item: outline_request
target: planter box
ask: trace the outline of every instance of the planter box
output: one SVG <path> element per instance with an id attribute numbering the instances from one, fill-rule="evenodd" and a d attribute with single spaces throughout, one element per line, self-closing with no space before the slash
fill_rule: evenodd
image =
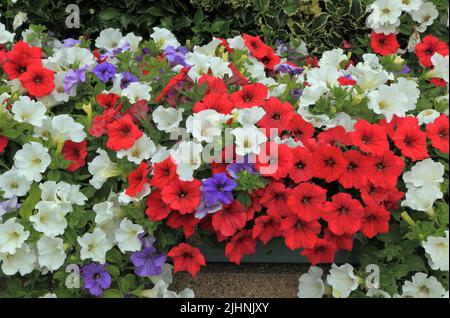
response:
<path id="1" fill-rule="evenodd" d="M 272 242 L 265 246 L 260 242 L 257 243 L 256 253 L 251 255 L 247 255 L 242 259 L 241 263 L 309 263 L 306 257 L 302 256 L 300 253 L 301 250 L 297 250 L 293 251 L 286 247 L 282 239 L 278 238 Z M 224 249 L 208 241 L 207 241 L 198 247 L 205 257 L 206 262 L 229 262 L 224 253 Z M 336 254 L 335 263 L 357 263 L 357 258 L 355 254 L 347 251 L 340 251 Z"/>

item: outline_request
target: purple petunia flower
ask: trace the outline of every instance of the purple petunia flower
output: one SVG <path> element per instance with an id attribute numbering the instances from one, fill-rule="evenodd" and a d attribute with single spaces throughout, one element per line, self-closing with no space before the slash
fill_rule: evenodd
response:
<path id="1" fill-rule="evenodd" d="M 400 72 L 402 74 L 407 74 L 411 72 L 411 70 L 408 65 L 405 64 Z"/>
<path id="2" fill-rule="evenodd" d="M 216 212 L 222 209 L 222 203 L 218 202 L 214 204 L 209 204 L 204 200 L 204 196 L 203 194 L 202 200 L 197 208 L 194 216 L 198 219 L 201 219 L 205 217 L 209 214 L 215 213 Z"/>
<path id="3" fill-rule="evenodd" d="M 156 255 L 156 248 L 152 246 L 150 247 L 144 247 L 141 251 L 132 253 L 130 259 L 135 267 L 135 271 L 136 275 L 143 277 L 160 275 L 162 271 L 162 267 L 165 263 L 168 256 L 164 253 Z"/>
<path id="4" fill-rule="evenodd" d="M 296 67 L 286 63 L 285 63 L 278 66 L 277 69 L 280 73 L 287 73 L 292 76 L 301 74 L 304 70 L 304 69 L 300 67 Z"/>
<path id="5" fill-rule="evenodd" d="M 244 172 L 242 171 L 246 171 L 250 174 L 254 174 L 256 172 L 256 168 L 254 164 L 245 162 L 246 163 L 232 163 L 228 165 L 226 169 L 227 169 L 228 174 L 231 176 L 235 179 L 239 178 L 238 174 Z"/>
<path id="6" fill-rule="evenodd" d="M 86 66 L 75 70 L 69 70 L 66 74 L 63 83 L 65 93 L 69 94 L 71 89 L 76 85 L 82 83 L 86 82 L 86 76 L 85 72 L 87 68 Z"/>
<path id="7" fill-rule="evenodd" d="M 111 277 L 109 273 L 105 267 L 106 266 L 93 262 L 82 267 L 82 275 L 84 284 L 84 288 L 88 289 L 91 295 L 97 296 L 101 296 L 104 290 L 110 287 L 111 283 Z"/>
<path id="8" fill-rule="evenodd" d="M 190 65 L 186 63 L 185 59 L 185 55 L 189 52 L 187 48 L 186 47 L 182 47 L 176 48 L 172 46 L 168 46 L 165 50 L 165 54 L 167 59 L 169 62 L 171 67 L 173 67 L 177 65 L 181 65 L 185 67 Z"/>
<path id="9" fill-rule="evenodd" d="M 238 184 L 224 173 L 214 174 L 212 178 L 209 178 L 203 181 L 203 192 L 206 203 L 212 205 L 218 202 L 222 202 L 224 204 L 230 204 L 233 200 L 233 196 L 232 191 Z"/>
<path id="10" fill-rule="evenodd" d="M 18 203 L 18 198 L 15 196 L 5 201 L 1 202 L 0 203 L 0 220 L 2 220 L 3 215 L 16 211 L 19 209 L 20 209 L 21 205 L 22 204 Z"/>
<path id="11" fill-rule="evenodd" d="M 302 95 L 303 93 L 303 89 L 297 88 L 296 89 L 292 89 L 289 91 L 289 95 L 295 99 L 299 99 Z"/>
<path id="12" fill-rule="evenodd" d="M 151 247 L 153 247 L 155 242 L 156 242 L 156 238 L 153 236 L 151 236 L 144 232 L 139 235 L 139 238 L 141 242 L 141 246 L 144 248 Z"/>
<path id="13" fill-rule="evenodd" d="M 82 43 L 80 42 L 82 41 L 71 38 L 68 38 L 64 40 L 63 41 L 64 47 L 66 48 L 70 48 L 76 46 L 74 45 L 78 45 Z"/>
<path id="14" fill-rule="evenodd" d="M 92 72 L 97 75 L 97 76 L 102 82 L 106 83 L 115 76 L 117 70 L 116 66 L 112 64 L 107 62 L 103 62 L 95 66 Z"/>
<path id="15" fill-rule="evenodd" d="M 122 75 L 121 83 L 121 89 L 123 89 L 127 88 L 129 84 L 134 82 L 138 82 L 139 80 L 136 76 L 129 72 L 124 72 L 120 74 Z"/>

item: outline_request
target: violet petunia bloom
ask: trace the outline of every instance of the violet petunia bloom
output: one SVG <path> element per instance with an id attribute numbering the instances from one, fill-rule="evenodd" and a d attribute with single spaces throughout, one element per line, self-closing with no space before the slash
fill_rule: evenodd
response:
<path id="1" fill-rule="evenodd" d="M 232 190 L 238 185 L 235 181 L 227 176 L 226 173 L 220 173 L 214 175 L 210 178 L 203 180 L 203 190 L 204 198 L 206 203 L 212 205 L 218 202 L 225 204 L 229 204 L 233 201 L 233 197 Z"/>
<path id="2" fill-rule="evenodd" d="M 296 67 L 292 65 L 285 63 L 278 66 L 277 70 L 282 73 L 287 73 L 292 76 L 301 74 L 304 70 L 304 69 L 300 67 Z"/>
<path id="3" fill-rule="evenodd" d="M 185 67 L 190 65 L 185 61 L 185 55 L 189 52 L 187 48 L 182 46 L 183 47 L 180 47 L 176 48 L 172 46 L 168 46 L 164 51 L 167 59 L 169 62 L 171 67 L 178 66 L 176 65 L 181 65 Z"/>
<path id="4" fill-rule="evenodd" d="M 243 172 L 243 171 L 247 171 L 249 174 L 253 174 L 256 172 L 256 168 L 254 164 L 252 163 L 245 162 L 243 163 L 232 163 L 228 165 L 226 169 L 229 175 L 233 177 L 235 179 L 239 178 L 239 174 Z"/>
<path id="5" fill-rule="evenodd" d="M 144 232 L 139 235 L 139 240 L 140 238 L 142 248 L 153 247 L 155 242 L 156 242 L 156 238 L 153 236 L 151 236 Z"/>
<path id="6" fill-rule="evenodd" d="M 303 89 L 299 88 L 294 88 L 296 89 L 292 89 L 289 91 L 289 95 L 295 99 L 299 99 L 302 95 L 303 93 Z"/>
<path id="7" fill-rule="evenodd" d="M 0 203 L 0 222 L 2 219 L 3 215 L 16 211 L 19 209 L 20 209 L 21 205 L 22 204 L 18 203 L 18 198 L 15 196 L 5 201 L 1 202 Z"/>
<path id="8" fill-rule="evenodd" d="M 162 267 L 165 263 L 167 259 L 167 255 L 164 253 L 156 255 L 156 248 L 152 246 L 150 247 L 144 247 L 141 251 L 132 253 L 130 259 L 135 267 L 135 275 L 143 277 L 152 276 L 156 276 L 160 275 L 162 271 Z"/>
<path id="9" fill-rule="evenodd" d="M 209 204 L 205 202 L 204 198 L 203 198 L 196 210 L 195 214 L 194 215 L 197 219 L 201 219 L 205 217 L 209 214 L 212 214 L 221 210 L 223 205 L 219 202 L 218 202 L 214 204 Z"/>
<path id="10" fill-rule="evenodd" d="M 114 77 L 117 71 L 117 70 L 116 66 L 112 64 L 107 62 L 104 62 L 97 65 L 93 68 L 92 72 L 97 75 L 97 76 L 102 82 L 106 83 Z"/>
<path id="11" fill-rule="evenodd" d="M 139 80 L 136 76 L 129 72 L 124 72 L 120 74 L 122 75 L 121 82 L 121 89 L 123 89 L 127 88 L 129 84 L 134 82 L 138 82 Z"/>
<path id="12" fill-rule="evenodd" d="M 89 294 L 96 296 L 101 296 L 104 290 L 110 287 L 111 283 L 111 277 L 109 273 L 105 267 L 106 266 L 93 262 L 82 267 L 82 275 L 84 284 L 83 287 L 89 290 Z"/>
<path id="13" fill-rule="evenodd" d="M 69 70 L 66 74 L 63 81 L 64 91 L 65 93 L 69 94 L 71 89 L 75 86 L 79 84 L 84 83 L 86 80 L 86 76 L 85 72 L 87 68 L 86 66 L 75 70 Z"/>
<path id="14" fill-rule="evenodd" d="M 76 45 L 80 45 L 82 41 L 71 38 L 68 38 L 64 40 L 63 41 L 64 47 L 66 48 L 70 48 L 75 46 Z"/>
<path id="15" fill-rule="evenodd" d="M 402 74 L 408 74 L 412 71 L 411 70 L 408 65 L 405 64 L 400 72 Z"/>

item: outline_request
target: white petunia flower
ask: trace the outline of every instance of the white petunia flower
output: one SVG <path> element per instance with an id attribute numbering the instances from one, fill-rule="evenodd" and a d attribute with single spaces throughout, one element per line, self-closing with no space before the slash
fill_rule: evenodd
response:
<path id="1" fill-rule="evenodd" d="M 313 85 L 315 86 L 309 86 L 305 87 L 301 96 L 299 100 L 299 108 L 306 108 L 311 105 L 314 105 L 317 101 L 321 97 L 327 92 L 327 88 L 323 86 L 317 85 Z"/>
<path id="2" fill-rule="evenodd" d="M 30 181 L 34 181 L 39 182 L 42 178 L 42 172 L 43 174 L 51 163 L 51 158 L 48 153 L 48 149 L 41 144 L 37 142 L 31 142 L 24 145 L 21 150 L 17 151 L 14 157 L 14 166 L 18 169 L 19 173 L 23 175 L 23 177 Z"/>
<path id="3" fill-rule="evenodd" d="M 5 44 L 11 42 L 13 42 L 15 34 L 11 33 L 7 31 L 4 24 L 0 23 L 0 44 Z"/>
<path id="4" fill-rule="evenodd" d="M 384 291 L 377 288 L 372 287 L 368 289 L 366 295 L 367 297 L 376 298 L 391 298 L 391 295 L 388 293 Z"/>
<path id="5" fill-rule="evenodd" d="M 431 57 L 431 61 L 433 65 L 433 69 L 427 72 L 426 75 L 427 78 L 440 78 L 444 80 L 445 82 L 449 83 L 449 57 L 447 54 L 445 57 L 437 53 L 436 53 Z"/>
<path id="6" fill-rule="evenodd" d="M 408 100 L 408 107 L 407 105 L 408 110 L 413 110 L 416 108 L 416 104 L 420 96 L 420 91 L 418 88 L 418 84 L 416 81 L 400 77 L 399 79 L 398 77 L 398 82 L 390 86 L 396 88 L 401 92 L 407 96 Z"/>
<path id="7" fill-rule="evenodd" d="M 149 36 L 158 44 L 159 44 L 162 49 L 166 49 L 169 45 L 176 48 L 180 46 L 180 44 L 177 40 L 174 34 L 170 31 L 164 28 L 154 27 L 153 30 L 154 32 Z"/>
<path id="8" fill-rule="evenodd" d="M 400 117 L 405 117 L 407 111 L 411 110 L 411 106 L 408 99 L 407 95 L 402 92 L 396 87 L 392 86 L 383 85 L 377 90 L 371 91 L 368 95 L 369 102 L 368 103 L 368 108 L 373 110 L 374 113 L 384 115 L 387 121 L 390 122 L 395 114 Z"/>
<path id="9" fill-rule="evenodd" d="M 350 264 L 346 264 L 339 266 L 333 263 L 327 278 L 327 282 L 333 289 L 332 293 L 333 297 L 338 298 L 348 298 L 351 292 L 357 289 L 358 285 L 359 279 L 353 272 L 354 268 Z"/>
<path id="10" fill-rule="evenodd" d="M 416 187 L 431 186 L 439 189 L 440 185 L 444 180 L 443 178 L 445 170 L 443 165 L 439 162 L 435 162 L 430 158 L 426 158 L 426 159 L 415 163 L 411 170 L 404 173 L 402 177 L 408 187 Z"/>
<path id="11" fill-rule="evenodd" d="M 89 182 L 95 189 L 100 189 L 105 181 L 109 178 L 121 174 L 117 170 L 117 164 L 112 162 L 109 157 L 106 151 L 99 148 L 97 150 L 98 156 L 94 158 L 91 162 L 88 163 L 88 171 L 93 177 Z"/>
<path id="12" fill-rule="evenodd" d="M 373 10 L 372 14 L 376 17 L 374 21 L 382 24 L 380 25 L 388 24 L 392 25 L 397 23 L 402 13 L 402 2 L 399 0 L 377 0 L 370 6 Z"/>
<path id="13" fill-rule="evenodd" d="M 142 100 L 150 101 L 151 97 L 150 93 L 152 89 L 149 85 L 140 83 L 138 82 L 132 82 L 122 91 L 122 95 L 128 98 L 129 102 L 132 104 L 136 103 L 137 101 Z"/>
<path id="14" fill-rule="evenodd" d="M 339 84 L 338 80 L 343 74 L 334 66 L 326 64 L 318 68 L 314 68 L 310 70 L 307 74 L 307 79 L 308 83 L 312 86 L 319 86 L 330 87 L 335 86 Z"/>
<path id="15" fill-rule="evenodd" d="M 40 232 L 49 237 L 53 237 L 64 234 L 65 229 L 67 226 L 67 221 L 65 218 L 65 216 L 69 211 L 61 209 L 61 206 L 54 202 L 46 201 L 41 201 L 36 204 L 36 208 L 39 212 L 29 217 L 29 219 L 33 226 L 36 231 Z"/>
<path id="16" fill-rule="evenodd" d="M 344 53 L 343 49 L 339 48 L 337 48 L 332 50 L 324 52 L 319 62 L 319 66 L 321 67 L 326 65 L 330 65 L 336 69 L 340 69 L 340 65 L 343 61 L 347 60 L 347 56 Z"/>
<path id="17" fill-rule="evenodd" d="M 401 0 L 402 4 L 402 10 L 406 12 L 409 12 L 419 10 L 419 9 L 422 4 L 422 0 Z"/>
<path id="18" fill-rule="evenodd" d="M 99 35 L 95 41 L 95 46 L 100 49 L 104 49 L 108 51 L 118 48 L 120 42 L 122 38 L 122 34 L 119 29 L 107 28 L 109 29 L 102 30 Z"/>
<path id="19" fill-rule="evenodd" d="M 402 287 L 403 292 L 402 297 L 423 298 L 442 298 L 445 294 L 445 290 L 440 282 L 433 276 L 428 277 L 426 273 L 419 272 L 413 276 L 411 281 L 406 281 Z"/>
<path id="20" fill-rule="evenodd" d="M 18 273 L 22 276 L 30 273 L 34 270 L 36 259 L 34 252 L 28 244 L 23 244 L 23 246 L 17 249 L 13 255 L 9 254 L 0 255 L 0 260 L 3 261 L 1 268 L 4 274 L 9 276 Z"/>
<path id="21" fill-rule="evenodd" d="M 116 240 L 118 244 L 119 249 L 124 253 L 128 251 L 132 252 L 141 250 L 141 242 L 139 238 L 139 234 L 144 233 L 144 229 L 139 224 L 134 224 L 126 218 L 121 221 L 119 229 L 115 233 Z"/>
<path id="22" fill-rule="evenodd" d="M 20 11 L 15 15 L 12 25 L 13 26 L 13 30 L 15 30 L 21 26 L 28 20 L 28 16 L 27 13 Z"/>
<path id="23" fill-rule="evenodd" d="M 171 157 L 175 162 L 177 166 L 177 174 L 182 181 L 192 181 L 194 171 L 198 169 L 202 162 L 202 156 L 203 146 L 199 143 L 192 141 L 182 141 L 178 146 L 176 150 L 171 150 Z"/>
<path id="24" fill-rule="evenodd" d="M 112 244 L 107 240 L 106 235 L 101 229 L 95 228 L 93 232 L 84 234 L 82 237 L 78 236 L 77 240 L 80 246 L 81 246 L 80 257 L 83 260 L 90 259 L 96 262 L 103 264 L 105 263 L 106 252 L 112 248 Z"/>
<path id="25" fill-rule="evenodd" d="M 208 109 L 194 114 L 188 117 L 186 121 L 186 128 L 187 132 L 191 133 L 195 140 L 199 142 L 204 142 L 210 143 L 222 134 L 222 126 L 225 122 L 233 116 L 221 114 L 214 110 Z"/>
<path id="26" fill-rule="evenodd" d="M 405 195 L 405 200 L 400 205 L 409 207 L 414 210 L 427 212 L 431 211 L 436 200 L 443 198 L 443 194 L 437 187 L 431 186 L 424 186 L 426 187 L 414 188 L 409 188 Z"/>
<path id="27" fill-rule="evenodd" d="M 169 133 L 178 128 L 180 123 L 183 119 L 182 115 L 184 111 L 183 107 L 177 109 L 172 107 L 166 108 L 161 105 L 156 108 L 152 114 L 152 118 L 156 125 L 157 125 L 157 129 L 165 132 Z"/>
<path id="28" fill-rule="evenodd" d="M 433 123 L 437 117 L 438 118 L 441 114 L 439 112 L 433 109 L 428 109 L 420 112 L 416 117 L 419 121 L 419 125 L 428 124 Z"/>
<path id="29" fill-rule="evenodd" d="M 166 290 L 163 295 L 162 298 L 195 298 L 195 294 L 193 290 L 189 288 L 186 288 L 181 291 L 181 292 L 177 294 L 176 292 L 172 291 Z"/>
<path id="30" fill-rule="evenodd" d="M 133 33 L 129 33 L 121 39 L 118 46 L 121 47 L 125 45 L 125 44 L 129 44 L 131 53 L 132 52 L 136 52 L 138 51 L 140 42 L 144 39 L 143 38 L 139 36 L 137 36 Z"/>
<path id="31" fill-rule="evenodd" d="M 17 168 L 13 167 L 13 168 L 0 175 L 0 188 L 4 193 L 3 198 L 7 199 L 11 198 L 15 196 L 17 197 L 21 197 L 27 194 L 31 186 L 32 181 L 24 178 Z"/>
<path id="32" fill-rule="evenodd" d="M 66 213 L 74 211 L 72 205 L 75 204 L 80 206 L 84 205 L 88 198 L 80 191 L 80 185 L 72 185 L 65 182 L 61 181 L 57 183 L 54 181 L 47 181 L 40 184 L 39 187 L 41 190 L 41 197 L 42 201 L 48 201 L 52 202 L 57 203 L 61 210 L 64 210 Z"/>
<path id="33" fill-rule="evenodd" d="M 434 21 L 439 15 L 439 13 L 434 4 L 430 2 L 424 2 L 419 8 L 418 10 L 415 10 L 410 13 L 413 20 L 419 24 L 419 25 L 417 29 L 418 32 L 425 32 L 428 27 L 432 25 Z"/>
<path id="34" fill-rule="evenodd" d="M 51 119 L 51 135 L 53 140 L 58 143 L 70 140 L 78 143 L 83 141 L 87 136 L 84 130 L 84 126 L 79 123 L 75 122 L 73 118 L 68 115 L 64 114 L 55 116 Z"/>
<path id="35" fill-rule="evenodd" d="M 311 266 L 308 271 L 308 273 L 302 274 L 299 280 L 299 291 L 297 295 L 300 298 L 322 298 L 325 290 L 325 287 L 322 278 L 323 272 L 321 268 L 315 266 Z"/>
<path id="36" fill-rule="evenodd" d="M 422 242 L 422 245 L 425 250 L 429 265 L 434 270 L 449 271 L 449 230 L 445 231 L 446 235 L 445 237 L 437 237 L 431 236 L 427 237 L 427 240 Z"/>
<path id="37" fill-rule="evenodd" d="M 4 223 L 0 225 L 0 254 L 14 254 L 18 248 L 21 248 L 24 243 L 30 235 L 30 231 L 24 231 L 24 227 L 20 224 L 16 222 L 16 218 L 10 218 Z"/>
<path id="38" fill-rule="evenodd" d="M 246 45 L 244 40 L 241 35 L 239 35 L 232 38 L 227 39 L 227 41 L 229 45 L 232 49 L 236 49 L 248 51 L 248 49 Z"/>
<path id="39" fill-rule="evenodd" d="M 215 77 L 224 78 L 225 75 L 227 75 L 231 78 L 233 76 L 233 72 L 229 67 L 229 62 L 225 61 L 222 59 L 218 57 L 211 57 L 209 61 L 211 72 L 212 70 L 212 75 Z"/>
<path id="40" fill-rule="evenodd" d="M 43 121 L 46 117 L 45 113 L 47 109 L 43 103 L 39 101 L 35 101 L 31 100 L 28 96 L 20 96 L 18 101 L 14 102 L 12 107 L 12 111 L 14 115 L 14 119 L 18 122 L 22 122 L 31 124 L 38 127 L 42 125 Z"/>
<path id="41" fill-rule="evenodd" d="M 127 150 L 119 150 L 117 153 L 117 157 L 120 159 L 126 156 L 129 161 L 134 163 L 139 164 L 144 160 L 149 160 L 156 150 L 156 147 L 153 141 L 147 136 L 144 133 L 139 139 L 135 141 L 135 142 L 131 148 Z"/>
<path id="42" fill-rule="evenodd" d="M 240 128 L 242 127 L 233 129 L 230 133 L 235 136 L 236 154 L 240 156 L 244 156 L 248 154 L 252 154 L 256 155 L 260 153 L 260 145 L 267 141 L 267 136 L 260 131 L 260 129 L 254 126 L 248 126 Z"/>
<path id="43" fill-rule="evenodd" d="M 54 238 L 43 236 L 37 241 L 38 261 L 37 259 L 39 265 L 46 268 L 51 271 L 57 270 L 63 265 L 66 258 L 66 255 L 64 251 L 64 244 L 62 238 Z"/>
<path id="44" fill-rule="evenodd" d="M 51 95 L 56 102 L 59 103 L 68 102 L 70 97 L 76 96 L 76 86 L 72 87 L 69 93 L 66 93 L 64 87 L 64 79 L 66 75 L 66 72 L 57 72 L 55 75 L 54 84 L 55 82 L 55 88 L 52 93 Z"/>
<path id="45" fill-rule="evenodd" d="M 61 61 L 62 65 L 66 65 L 68 67 L 72 67 L 76 64 L 76 67 L 86 67 L 90 69 L 97 63 L 95 58 L 89 49 L 83 48 L 76 46 L 62 49 L 66 58 L 65 60 Z"/>
<path id="46" fill-rule="evenodd" d="M 248 126 L 252 126 L 254 125 L 264 117 L 266 113 L 263 107 L 255 106 L 254 107 L 241 109 L 233 109 L 231 113 L 235 116 L 237 116 L 237 120 L 243 127 Z"/>

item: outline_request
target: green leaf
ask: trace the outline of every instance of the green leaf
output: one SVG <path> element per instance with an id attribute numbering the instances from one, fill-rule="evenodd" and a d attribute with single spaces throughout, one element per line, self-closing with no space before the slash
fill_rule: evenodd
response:
<path id="1" fill-rule="evenodd" d="M 237 199 L 243 204 L 246 209 L 250 206 L 252 202 L 251 198 L 249 194 L 245 192 L 241 192 L 237 195 Z"/>
<path id="2" fill-rule="evenodd" d="M 19 214 L 22 218 L 24 220 L 28 221 L 29 217 L 31 216 L 36 204 L 40 201 L 41 197 L 41 191 L 37 183 L 34 183 L 31 188 L 29 192 L 27 197 L 23 203 L 21 208 L 19 210 Z"/>
<path id="3" fill-rule="evenodd" d="M 418 255 L 416 254 L 410 254 L 412 255 L 408 255 L 405 259 L 405 264 L 407 264 L 411 272 L 412 271 L 427 271 L 427 269 L 422 258 Z"/>
<path id="4" fill-rule="evenodd" d="M 194 16 L 194 18 L 193 20 L 196 26 L 198 26 L 202 24 L 204 17 L 204 16 L 203 12 L 201 8 L 199 8 L 196 12 Z"/>
<path id="5" fill-rule="evenodd" d="M 117 264 L 121 263 L 122 259 L 122 254 L 118 249 L 114 248 L 107 252 L 106 256 L 106 260 L 109 262 Z"/>
<path id="6" fill-rule="evenodd" d="M 114 289 L 106 289 L 102 295 L 102 298 L 122 298 L 123 296 L 120 290 Z"/>
<path id="7" fill-rule="evenodd" d="M 99 17 L 100 20 L 106 21 L 111 20 L 121 15 L 120 14 L 116 9 L 109 7 L 111 8 L 106 8 L 100 12 Z"/>

